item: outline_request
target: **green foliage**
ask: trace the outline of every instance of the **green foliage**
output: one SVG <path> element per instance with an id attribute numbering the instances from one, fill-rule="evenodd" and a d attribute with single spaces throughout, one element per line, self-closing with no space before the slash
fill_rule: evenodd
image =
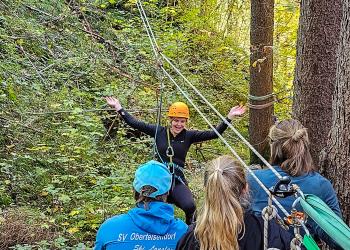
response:
<path id="1" fill-rule="evenodd" d="M 106 111 L 93 111 L 107 108 L 102 97 L 106 95 L 117 95 L 126 108 L 146 110 L 137 114 L 139 118 L 151 122 L 156 121 L 155 113 L 151 110 L 157 106 L 159 75 L 148 39 L 137 11 L 134 0 L 107 0 L 41 1 L 35 0 L 13 1 L 0 1 L 0 108 L 0 204 L 2 208 L 25 206 L 29 210 L 36 207 L 47 218 L 48 226 L 56 228 L 56 234 L 50 239 L 44 239 L 33 243 L 16 245 L 12 249 L 81 249 L 92 246 L 98 226 L 109 216 L 125 212 L 134 205 L 131 186 L 134 169 L 151 156 L 151 146 L 139 142 L 145 138 L 129 140 L 126 136 L 127 130 L 120 125 L 115 139 L 108 138 L 102 121 L 111 114 Z M 247 1 L 234 1 L 217 8 L 217 1 L 192 1 L 178 2 L 151 0 L 143 3 L 159 44 L 163 51 L 202 92 L 223 115 L 233 106 L 247 101 L 249 77 L 249 7 Z M 291 0 L 281 0 L 276 2 L 275 75 L 275 92 L 288 90 L 292 82 L 298 8 Z M 202 162 L 229 151 L 217 140 L 204 144 L 200 150 L 192 149 L 188 157 L 188 164 L 191 169 L 187 174 L 196 198 L 200 198 L 203 190 L 201 186 L 203 167 Z M 171 83 L 163 79 L 165 85 L 163 109 L 174 100 L 185 100 Z M 216 124 L 218 119 L 183 82 L 179 81 L 212 122 Z M 250 156 L 247 148 L 240 144 L 231 131 L 224 134 L 246 160 Z M 207 128 L 206 124 L 192 108 L 190 126 L 201 129 Z M 247 121 L 247 115 L 233 124 L 247 137 Z M 289 110 L 283 105 L 276 105 L 276 111 L 284 117 Z M 282 92 L 281 98 L 287 97 L 289 93 Z M 183 216 L 178 209 L 176 214 Z"/>
<path id="2" fill-rule="evenodd" d="M 289 110 L 291 110 L 293 89 L 293 82 L 296 53 L 296 49 L 297 30 L 299 18 L 299 2 L 287 0 L 277 0 L 275 8 L 275 17 L 274 62 L 274 89 L 275 93 L 279 93 L 278 97 L 280 105 L 275 105 L 275 113 L 282 119 L 290 117 Z"/>

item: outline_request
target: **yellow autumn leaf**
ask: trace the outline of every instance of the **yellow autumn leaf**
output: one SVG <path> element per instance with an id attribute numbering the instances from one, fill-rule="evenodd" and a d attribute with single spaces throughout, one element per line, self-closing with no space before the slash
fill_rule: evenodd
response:
<path id="1" fill-rule="evenodd" d="M 70 223 L 66 221 L 66 222 L 61 223 L 62 226 L 68 226 Z"/>
<path id="2" fill-rule="evenodd" d="M 39 195 L 44 197 L 48 195 L 48 192 L 46 191 L 44 191 L 40 193 L 41 194 Z"/>
<path id="3" fill-rule="evenodd" d="M 68 214 L 71 216 L 73 216 L 78 214 L 81 212 L 78 210 L 73 210 Z"/>
<path id="4" fill-rule="evenodd" d="M 24 40 L 22 39 L 17 39 L 16 42 L 19 46 L 20 44 L 20 46 L 24 44 Z"/>
<path id="5" fill-rule="evenodd" d="M 67 231 L 71 234 L 73 234 L 79 231 L 79 228 L 75 227 L 71 228 L 70 227 Z"/>

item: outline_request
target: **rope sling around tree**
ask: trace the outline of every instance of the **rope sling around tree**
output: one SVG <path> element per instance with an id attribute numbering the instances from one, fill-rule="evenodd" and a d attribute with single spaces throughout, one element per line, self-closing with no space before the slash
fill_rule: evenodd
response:
<path id="1" fill-rule="evenodd" d="M 189 97 L 181 88 L 161 64 L 160 68 L 164 73 L 175 85 L 184 96 L 191 104 L 223 142 L 230 150 L 257 182 L 264 191 L 269 195 L 271 195 L 271 198 L 286 216 L 289 216 L 289 214 L 277 200 L 271 194 L 271 193 L 255 175 L 253 172 L 239 156 L 235 151 L 208 120 L 204 115 L 193 102 Z M 205 98 L 182 74 L 170 61 L 164 54 L 158 51 L 154 50 L 156 56 L 160 54 L 175 70 L 178 74 L 184 78 L 187 83 L 191 85 L 191 86 L 196 92 L 220 117 L 245 143 L 272 171 L 280 180 L 282 177 L 249 143 L 231 124 L 227 122 L 225 118 L 208 102 Z M 156 40 L 153 33 L 148 21 L 147 17 L 143 9 L 141 2 L 138 0 L 137 3 L 140 13 L 141 18 L 144 24 L 151 43 L 154 49 L 153 40 L 156 45 Z M 316 244 L 310 235 L 303 221 L 296 219 L 303 227 L 306 233 L 303 242 L 305 246 L 309 249 L 318 249 Z M 302 193 L 299 189 L 298 194 Z"/>

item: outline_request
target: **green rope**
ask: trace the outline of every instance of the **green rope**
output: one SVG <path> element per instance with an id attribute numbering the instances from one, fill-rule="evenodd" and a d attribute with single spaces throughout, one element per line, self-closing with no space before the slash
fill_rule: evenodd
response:
<path id="1" fill-rule="evenodd" d="M 275 93 L 273 93 L 263 96 L 255 96 L 250 94 L 248 95 L 248 99 L 255 101 L 262 101 L 267 100 L 272 97 L 275 96 Z"/>
<path id="2" fill-rule="evenodd" d="M 321 199 L 314 195 L 306 194 L 304 198 L 300 199 L 300 203 L 304 210 L 323 230 L 336 242 L 345 249 L 350 249 L 350 229 L 343 220 L 330 209 Z"/>

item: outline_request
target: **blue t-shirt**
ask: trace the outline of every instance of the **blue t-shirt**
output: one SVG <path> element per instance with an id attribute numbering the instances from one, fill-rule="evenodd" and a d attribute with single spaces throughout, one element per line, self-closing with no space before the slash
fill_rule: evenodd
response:
<path id="1" fill-rule="evenodd" d="M 317 196 L 325 202 L 337 215 L 341 217 L 341 213 L 338 200 L 336 194 L 330 181 L 325 178 L 315 171 L 301 176 L 290 176 L 292 183 L 298 185 L 304 194 L 312 194 Z M 263 190 L 252 176 L 248 173 L 248 181 L 250 189 L 252 201 L 251 206 L 252 209 L 255 214 L 260 215 L 263 208 L 267 206 L 268 200 L 268 196 L 264 190 Z M 267 188 L 274 186 L 278 181 L 278 179 L 274 173 L 269 169 L 262 170 L 257 170 L 253 172 L 262 182 Z M 307 224 L 310 228 L 311 234 L 316 235 L 329 244 L 333 245 L 332 241 L 329 237 L 315 222 L 308 218 L 308 222 Z M 290 212 L 292 208 L 292 205 L 296 198 L 293 195 L 286 198 L 276 198 L 286 210 Z M 280 167 L 274 166 L 275 170 L 283 176 L 289 176 Z M 299 211 L 303 211 L 299 203 L 295 208 Z M 278 209 L 279 215 L 283 218 L 285 215 Z"/>
<path id="2" fill-rule="evenodd" d="M 102 250 L 100 249 L 113 250 L 121 249 L 130 250 L 175 250 L 177 242 L 187 230 L 187 225 L 181 220 L 174 218 L 174 209 L 172 205 L 162 202 L 150 202 L 148 211 L 144 209 L 143 204 L 139 204 L 126 214 L 115 216 L 105 221 L 100 227 L 97 233 L 95 245 L 95 250 Z"/>

